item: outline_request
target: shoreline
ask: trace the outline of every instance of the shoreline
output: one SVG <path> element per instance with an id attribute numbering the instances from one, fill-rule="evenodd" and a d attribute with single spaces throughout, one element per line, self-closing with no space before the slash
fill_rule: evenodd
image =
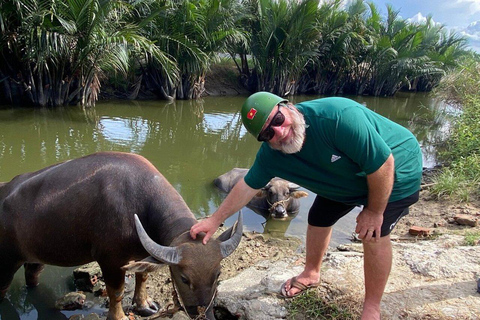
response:
<path id="1" fill-rule="evenodd" d="M 394 259 L 391 273 L 382 302 L 382 319 L 480 319 L 480 295 L 477 291 L 477 280 L 480 276 L 480 246 L 465 246 L 464 234 L 468 232 L 480 232 L 480 226 L 474 227 L 456 224 L 452 219 L 458 213 L 468 213 L 476 219 L 480 218 L 480 205 L 476 203 L 461 203 L 433 200 L 427 190 L 423 190 L 418 203 L 414 204 L 409 215 L 401 219 L 392 233 L 392 243 Z M 269 238 L 262 234 L 245 234 L 237 251 L 222 262 L 222 273 L 216 305 L 243 319 L 291 319 L 284 311 L 289 300 L 278 298 L 277 294 L 282 282 L 301 272 L 305 259 L 304 246 L 299 239 L 287 237 L 283 239 Z M 363 298 L 363 252 L 361 243 L 351 243 L 334 248 L 330 246 L 323 263 L 321 278 L 322 285 L 316 290 L 316 294 L 328 303 L 333 303 L 352 312 L 360 312 Z M 418 237 L 409 235 L 408 230 L 414 225 L 432 229 L 432 237 Z M 151 289 L 160 287 L 168 280 L 154 276 Z M 162 300 L 157 289 L 152 292 L 154 299 Z M 262 309 L 269 310 L 271 316 L 264 316 Z M 256 303 L 251 303 L 253 291 Z M 168 300 L 168 295 L 162 297 Z"/>

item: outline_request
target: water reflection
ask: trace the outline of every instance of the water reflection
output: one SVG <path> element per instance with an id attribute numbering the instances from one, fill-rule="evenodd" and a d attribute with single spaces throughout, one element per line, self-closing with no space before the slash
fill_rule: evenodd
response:
<path id="1" fill-rule="evenodd" d="M 19 291 L 20 296 L 17 296 L 18 293 L 11 294 L 0 303 L 0 319 L 5 320 L 68 320 L 72 315 L 81 314 L 86 315 L 91 313 L 102 314 L 106 314 L 108 309 L 102 308 L 97 305 L 91 309 L 67 311 L 61 311 L 55 308 L 56 300 L 66 293 L 65 288 L 59 293 L 52 289 L 51 283 L 42 283 L 38 286 L 33 288 L 28 288 L 21 286 L 12 285 L 9 291 Z"/>
<path id="2" fill-rule="evenodd" d="M 23 275 L 24 271 L 23 267 L 17 272 L 4 300 L 0 304 L 0 319 L 5 320 L 14 320 L 18 319 L 27 320 L 61 320 L 68 319 L 71 315 L 80 313 L 87 314 L 92 312 L 103 313 L 106 309 L 102 309 L 97 306 L 89 310 L 65 311 L 60 311 L 55 308 L 55 304 L 56 300 L 68 292 L 75 290 L 72 272 L 74 268 L 67 268 L 51 266 L 47 266 L 40 277 L 40 283 L 37 287 L 31 288 L 26 287 Z M 88 298 L 94 300 L 93 293 Z"/>
<path id="3" fill-rule="evenodd" d="M 138 153 L 149 159 L 179 192 L 198 218 L 213 213 L 224 197 L 212 183 L 215 178 L 235 167 L 251 167 L 260 144 L 248 134 L 241 124 L 239 109 L 246 97 L 209 97 L 198 101 L 114 101 L 98 103 L 97 108 L 84 110 L 79 108 L 37 109 L 13 109 L 5 108 L 0 110 L 0 181 L 8 181 L 18 174 L 38 170 L 48 165 L 100 151 L 121 151 Z M 435 162 L 435 146 L 443 140 L 449 129 L 445 116 L 450 111 L 447 106 L 424 95 L 405 94 L 392 98 L 350 97 L 411 130 L 421 142 L 425 166 L 433 166 Z M 15 281 L 9 291 L 10 303 L 0 304 L 0 319 L 40 319 L 45 305 L 51 306 L 52 300 L 60 297 L 71 289 L 69 282 L 57 284 L 51 283 L 57 278 L 66 274 L 71 275 L 71 270 L 63 271 L 47 267 L 41 279 L 49 288 L 38 288 L 43 297 L 34 296 L 35 291 L 27 292 L 22 281 Z M 295 236 L 304 239 L 308 209 L 313 202 L 314 196 L 310 191 L 309 196 L 301 199 L 301 210 L 294 219 L 281 222 L 270 221 L 248 209 L 244 211 L 245 229 L 249 231 L 268 232 L 278 235 Z M 343 218 L 334 228 L 333 243 L 347 242 L 354 228 L 355 212 Z M 293 99 L 294 103 L 314 98 L 309 96 L 300 96 Z M 59 314 L 51 313 L 48 319 L 64 319 Z M 229 226 L 235 221 L 235 216 L 225 222 Z M 56 270 L 50 275 L 48 270 Z"/>
<path id="4" fill-rule="evenodd" d="M 39 109 L 0 109 L 0 181 L 9 180 L 18 174 L 39 169 L 49 165 L 95 152 L 112 150 L 138 153 L 146 157 L 157 167 L 182 195 L 195 214 L 201 217 L 210 214 L 221 200 L 211 182 L 215 177 L 235 167 L 249 167 L 253 162 L 259 145 L 254 138 L 247 134 L 240 121 L 239 109 L 245 97 L 216 97 L 193 101 L 164 102 L 160 101 L 115 101 L 99 103 L 95 109 L 83 110 L 79 108 Z M 409 128 L 417 137 L 423 146 L 425 166 L 433 166 L 435 162 L 434 148 L 448 133 L 448 124 L 445 120 L 446 106 L 426 96 L 407 94 L 396 98 L 351 97 L 379 113 Z M 294 97 L 293 102 L 298 102 L 313 98 L 308 96 Z"/>
<path id="5" fill-rule="evenodd" d="M 27 319 L 50 320 L 67 320 L 68 317 L 55 308 L 55 295 L 52 289 L 47 285 L 41 284 L 37 287 L 27 289 L 23 287 L 24 291 L 24 295 L 21 300 L 15 300 L 11 298 L 4 299 L 0 304 L 0 318 L 5 320 L 16 319 Z M 17 306 L 16 309 L 10 300 L 14 301 Z"/>

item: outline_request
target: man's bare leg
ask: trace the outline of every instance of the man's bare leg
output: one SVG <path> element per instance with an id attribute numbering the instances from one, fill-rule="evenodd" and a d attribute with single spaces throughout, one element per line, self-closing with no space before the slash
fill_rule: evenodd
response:
<path id="1" fill-rule="evenodd" d="M 328 247 L 332 233 L 332 227 L 315 227 L 308 224 L 306 243 L 306 261 L 304 271 L 296 277 L 297 281 L 307 286 L 318 282 L 320 278 L 320 271 L 323 257 Z M 287 281 L 285 286 L 288 296 L 292 296 L 300 291 L 297 287 L 290 288 L 290 281 Z"/>
<path id="2" fill-rule="evenodd" d="M 365 298 L 361 320 L 380 320 L 380 304 L 390 272 L 392 264 L 392 248 L 389 235 L 380 238 L 378 242 L 371 241 L 367 242 L 363 242 L 364 254 L 364 265 L 365 287 Z"/>

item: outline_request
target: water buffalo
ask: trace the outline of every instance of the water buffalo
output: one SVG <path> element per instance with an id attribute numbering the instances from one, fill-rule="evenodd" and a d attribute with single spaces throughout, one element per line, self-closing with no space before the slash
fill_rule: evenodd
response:
<path id="1" fill-rule="evenodd" d="M 7 183 L 0 184 L 0 298 L 4 298 L 15 272 L 24 264 L 27 286 L 36 286 L 44 264 L 63 266 L 75 266 L 97 260 L 102 270 L 109 299 L 108 320 L 127 319 L 121 306 L 124 290 L 124 276 L 127 269 L 136 272 L 136 283 L 133 301 L 139 313 L 143 315 L 153 314 L 158 310 L 146 293 L 147 273 L 164 264 L 169 264 L 174 286 L 185 309 L 192 316 L 202 315 L 214 320 L 212 304 L 215 295 L 221 260 L 231 254 L 239 244 L 242 231 L 242 221 L 240 213 L 236 228 L 232 227 L 207 245 L 203 245 L 200 239 L 192 240 L 188 232 L 197 221 L 180 195 L 150 162 L 138 155 L 118 152 L 107 152 L 95 154 L 53 165 L 36 172 L 19 175 Z"/>
<path id="2" fill-rule="evenodd" d="M 299 186 L 286 180 L 279 178 L 273 178 L 267 185 L 260 190 L 257 194 L 247 205 L 250 208 L 256 212 L 262 214 L 267 218 L 270 217 L 274 219 L 286 219 L 290 215 L 297 214 L 300 206 L 299 198 L 308 196 L 307 192 L 298 190 Z M 240 168 L 235 168 L 220 176 L 214 180 L 214 184 L 221 190 L 227 193 L 229 193 L 236 183 L 247 174 L 248 169 Z"/>

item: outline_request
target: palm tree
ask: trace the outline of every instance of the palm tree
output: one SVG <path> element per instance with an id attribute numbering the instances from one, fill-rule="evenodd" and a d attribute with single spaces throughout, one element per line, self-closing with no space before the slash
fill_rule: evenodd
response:
<path id="1" fill-rule="evenodd" d="M 153 42 L 138 34 L 140 26 L 125 22 L 134 7 L 122 1 L 98 0 L 5 0 L 0 5 L 1 33 L 0 48 L 2 53 L 0 68 L 5 95 L 9 101 L 25 101 L 38 106 L 57 106 L 78 103 L 86 107 L 94 105 L 100 91 L 100 84 L 106 70 L 114 70 L 125 74 L 129 67 L 129 52 L 146 52 L 166 70 L 171 70 L 172 61 L 155 46 Z"/>
<path id="2" fill-rule="evenodd" d="M 429 29 L 430 18 L 425 25 L 412 23 L 399 18 L 399 12 L 394 10 L 391 6 L 387 6 L 387 15 L 386 20 L 378 19 L 378 12 L 373 4 L 369 4 L 372 13 L 370 18 L 366 20 L 367 26 L 372 32 L 372 41 L 368 48 L 364 63 L 369 71 L 369 84 L 365 93 L 377 96 L 389 96 L 394 94 L 403 87 L 411 89 L 422 77 L 426 79 L 439 78 L 444 74 L 445 66 L 438 63 L 429 52 L 433 49 L 433 42 L 428 38 L 432 38 L 432 32 L 428 35 L 425 31 Z M 450 49 L 455 44 L 461 43 L 460 38 L 457 43 L 453 41 L 447 45 Z M 439 32 L 442 28 L 437 28 L 433 33 Z M 354 92 L 359 95 L 364 92 Z M 438 39 L 438 35 L 433 37 Z"/>
<path id="3" fill-rule="evenodd" d="M 446 69 L 456 65 L 455 60 L 465 53 L 465 40 L 453 34 L 446 35 L 441 26 L 433 26 L 429 18 L 426 24 L 414 24 L 400 18 L 395 10 L 391 6 L 387 6 L 387 17 L 382 17 L 373 2 L 367 4 L 362 0 L 354 0 L 346 9 L 341 9 L 338 2 L 333 2 L 320 8 L 319 21 L 320 38 L 317 58 L 307 65 L 307 71 L 301 78 L 299 90 L 304 93 L 329 94 L 351 94 L 392 95 L 402 88 L 412 90 L 429 90 L 436 85 Z"/>
<path id="4" fill-rule="evenodd" d="M 165 82 L 165 78 L 153 62 L 142 65 L 143 74 L 148 88 L 161 98 L 167 98 L 190 99 L 200 97 L 204 91 L 205 76 L 212 63 L 218 60 L 218 53 L 226 50 L 226 44 L 234 39 L 242 37 L 241 33 L 237 32 L 234 23 L 237 1 L 233 0 L 224 1 L 216 0 L 187 0 L 183 1 L 173 1 L 167 14 L 158 17 L 155 21 L 155 26 L 148 30 L 147 36 L 157 43 L 159 47 L 175 59 L 179 71 L 178 82 L 169 84 Z"/>
<path id="5" fill-rule="evenodd" d="M 353 74 L 357 68 L 364 70 L 361 60 L 365 53 L 366 44 L 368 36 L 368 31 L 365 27 L 362 17 L 366 10 L 362 0 L 358 0 L 350 5 L 345 11 L 341 9 L 342 1 L 336 1 L 325 3 L 319 10 L 318 18 L 320 38 L 318 42 L 318 55 L 307 64 L 306 72 L 302 77 L 300 81 L 300 92 L 306 93 L 334 95 L 350 91 L 349 84 L 351 79 L 355 79 L 354 84 L 361 87 L 363 78 L 357 74 Z"/>
<path id="6" fill-rule="evenodd" d="M 253 64 L 252 72 L 244 76 L 248 77 L 249 89 L 253 91 L 264 90 L 274 92 L 280 95 L 296 94 L 296 85 L 307 63 L 317 55 L 317 44 L 319 37 L 317 26 L 317 17 L 319 4 L 318 0 L 293 1 L 279 0 L 247 0 L 243 2 L 250 11 L 248 16 L 250 20 L 246 22 L 246 27 L 251 36 L 249 47 Z"/>
<path id="7" fill-rule="evenodd" d="M 418 26 L 423 37 L 422 45 L 420 50 L 432 61 L 436 67 L 443 71 L 431 74 L 427 73 L 423 74 L 415 79 L 410 88 L 411 90 L 420 91 L 429 91 L 433 88 L 438 85 L 444 74 L 454 69 L 458 68 L 463 58 L 469 55 L 466 49 L 467 41 L 465 37 L 460 35 L 453 31 L 447 31 L 443 25 L 433 22 L 432 17 L 427 17 L 426 22 Z"/>

